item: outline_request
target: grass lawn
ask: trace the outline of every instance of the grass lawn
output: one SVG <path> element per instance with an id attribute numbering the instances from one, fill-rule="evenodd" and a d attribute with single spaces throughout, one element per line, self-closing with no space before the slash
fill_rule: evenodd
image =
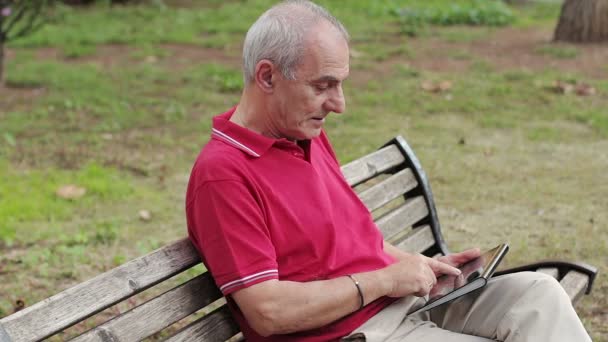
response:
<path id="1" fill-rule="evenodd" d="M 576 307 L 594 341 L 608 341 L 608 180 L 608 46 L 549 43 L 559 12 L 559 4 L 544 1 L 520 7 L 490 6 L 469 15 L 467 9 L 480 3 L 473 0 L 446 7 L 446 1 L 325 1 L 320 1 L 345 23 L 352 36 L 351 76 L 345 86 L 347 113 L 329 118 L 326 128 L 342 163 L 372 151 L 399 133 L 412 145 L 431 181 L 443 230 L 452 251 L 508 241 L 512 248 L 505 262 L 510 266 L 547 258 L 585 261 L 600 268 L 593 295 L 585 297 Z M 242 85 L 239 60 L 241 42 L 249 25 L 273 1 L 167 1 L 167 6 L 98 6 L 80 8 L 58 7 L 53 20 L 36 34 L 8 44 L 5 87 L 0 87 L 0 317 L 186 235 L 183 199 L 190 168 L 197 154 L 210 135 L 210 118 L 237 103 Z M 593 86 L 595 94 L 580 97 L 575 91 L 563 93 L 555 82 Z M 83 197 L 63 199 L 55 191 L 69 183 L 85 189 Z M 426 92 L 421 85 L 449 81 L 452 87 L 442 92 Z M 109 310 L 126 310 L 135 301 Z M 150 219 L 141 219 L 141 210 L 150 212 Z M 85 322 L 72 330 L 80 331 L 89 326 Z M 498 16 L 505 22 L 489 20 Z M 456 23 L 443 18 L 459 18 Z"/>

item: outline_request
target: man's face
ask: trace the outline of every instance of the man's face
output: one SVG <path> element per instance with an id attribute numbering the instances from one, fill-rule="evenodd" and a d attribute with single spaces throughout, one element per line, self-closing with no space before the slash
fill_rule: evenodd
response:
<path id="1" fill-rule="evenodd" d="M 329 24 L 323 23 L 309 34 L 306 45 L 306 51 L 296 71 L 296 80 L 287 80 L 277 71 L 273 101 L 272 114 L 270 118 L 272 127 L 279 136 L 292 140 L 312 139 L 320 134 L 326 117 L 330 112 L 341 113 L 345 110 L 345 101 L 341 83 L 349 76 L 349 49 L 347 43 L 337 30 Z"/>

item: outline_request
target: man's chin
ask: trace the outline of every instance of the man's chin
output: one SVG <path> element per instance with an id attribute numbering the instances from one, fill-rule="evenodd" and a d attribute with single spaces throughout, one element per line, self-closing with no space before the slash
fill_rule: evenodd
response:
<path id="1" fill-rule="evenodd" d="M 307 126 L 309 127 L 301 127 L 297 130 L 292 131 L 290 135 L 291 137 L 290 141 L 291 140 L 310 140 L 319 136 L 321 136 L 320 135 L 322 131 L 322 127 L 313 127 Z"/>
<path id="2" fill-rule="evenodd" d="M 304 139 L 302 140 L 310 140 L 319 136 L 320 136 L 321 132 L 322 132 L 322 128 L 314 128 L 316 129 L 311 129 L 306 131 L 304 135 Z"/>

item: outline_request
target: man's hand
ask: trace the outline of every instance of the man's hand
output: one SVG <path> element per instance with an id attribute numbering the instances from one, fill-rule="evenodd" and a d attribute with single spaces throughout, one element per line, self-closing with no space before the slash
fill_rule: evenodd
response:
<path id="1" fill-rule="evenodd" d="M 458 275 L 462 272 L 450 264 L 440 260 L 429 258 L 420 254 L 408 254 L 401 256 L 399 261 L 382 270 L 383 274 L 387 279 L 387 283 L 390 287 L 386 295 L 393 297 L 401 297 L 409 295 L 426 296 L 437 282 L 437 276 L 444 274 L 451 275 Z"/>
<path id="2" fill-rule="evenodd" d="M 462 252 L 451 254 L 437 258 L 437 260 L 455 267 L 457 267 L 470 261 L 480 256 L 481 253 L 479 248 L 475 248 L 467 250 Z"/>

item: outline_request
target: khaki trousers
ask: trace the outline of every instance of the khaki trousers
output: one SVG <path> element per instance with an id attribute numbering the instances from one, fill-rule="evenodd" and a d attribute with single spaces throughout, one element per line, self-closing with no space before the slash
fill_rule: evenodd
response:
<path id="1" fill-rule="evenodd" d="M 425 299 L 411 296 L 402 298 L 377 314 L 357 329 L 342 341 L 393 342 L 486 342 L 493 341 L 516 342 L 530 341 L 541 342 L 587 342 L 591 340 L 572 306 L 570 299 L 556 280 L 549 276 L 534 272 L 522 272 L 492 278 L 486 287 L 426 312 L 408 316 L 408 314 L 424 304 Z"/>

